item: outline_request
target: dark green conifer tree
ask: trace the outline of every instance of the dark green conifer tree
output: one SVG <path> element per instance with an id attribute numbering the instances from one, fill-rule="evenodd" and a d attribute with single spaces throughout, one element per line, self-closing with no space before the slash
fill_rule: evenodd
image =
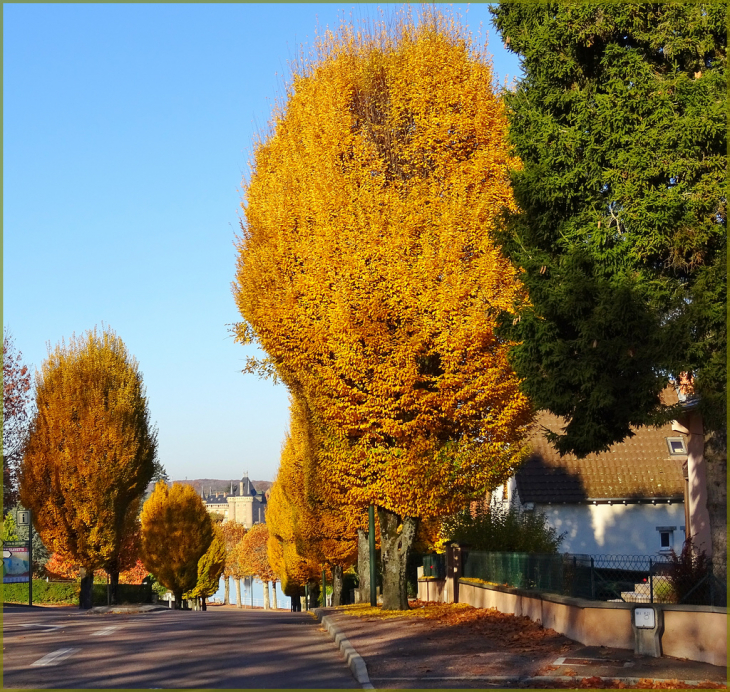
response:
<path id="1" fill-rule="evenodd" d="M 536 407 L 570 419 L 564 433 L 552 439 L 561 453 L 589 454 L 631 436 L 630 428 L 677 415 L 659 402 L 659 392 L 683 371 L 693 373 L 700 409 L 723 472 L 712 481 L 722 486 L 726 464 L 726 214 L 727 99 L 725 73 L 727 28 L 727 4 L 663 3 L 550 4 L 502 3 L 493 10 L 493 19 L 507 47 L 521 57 L 525 76 L 507 95 L 511 141 L 524 166 L 512 174 L 519 212 L 506 219 L 503 241 L 506 254 L 523 270 L 531 301 L 514 319 L 503 322 L 503 333 L 522 343 L 513 351 L 513 363 Z M 714 508 L 718 522 L 723 507 Z"/>

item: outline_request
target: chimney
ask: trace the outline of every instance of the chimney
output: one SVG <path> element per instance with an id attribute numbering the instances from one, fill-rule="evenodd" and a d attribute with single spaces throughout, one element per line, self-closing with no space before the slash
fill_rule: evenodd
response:
<path id="1" fill-rule="evenodd" d="M 239 484 L 239 495 L 242 496 L 243 496 L 243 481 L 240 481 Z"/>

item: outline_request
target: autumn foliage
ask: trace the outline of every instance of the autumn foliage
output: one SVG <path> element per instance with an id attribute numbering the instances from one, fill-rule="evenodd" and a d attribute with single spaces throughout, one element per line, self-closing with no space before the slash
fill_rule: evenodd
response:
<path id="1" fill-rule="evenodd" d="M 277 478 L 272 486 L 267 511 L 267 525 L 269 534 L 267 549 L 269 564 L 281 583 L 283 592 L 289 596 L 301 595 L 301 587 L 311 580 L 319 577 L 319 564 L 301 556 L 297 550 L 295 527 L 295 508 L 287 492 L 286 484 L 282 480 L 282 468 L 280 468 Z M 288 438 L 285 445 L 291 444 Z"/>
<path id="2" fill-rule="evenodd" d="M 156 452 L 156 431 L 151 424 L 142 378 L 137 362 L 128 352 L 122 340 L 109 328 L 99 333 L 94 329 L 51 350 L 36 378 L 35 397 L 36 411 L 21 468 L 20 495 L 23 505 L 32 510 L 35 527 L 49 550 L 91 572 L 98 568 L 121 572 L 120 558 L 125 537 L 134 532 L 139 500 L 154 473 Z M 134 563 L 137 555 L 129 555 L 128 565 Z"/>
<path id="3" fill-rule="evenodd" d="M 238 560 L 242 571 L 246 576 L 253 576 L 264 582 L 270 582 L 277 578 L 269 562 L 267 551 L 269 533 L 266 524 L 255 524 L 246 534 L 242 541 L 238 544 L 237 551 L 240 551 Z"/>
<path id="4" fill-rule="evenodd" d="M 157 580 L 172 592 L 179 607 L 184 593 L 194 589 L 198 580 L 198 562 L 209 548 L 214 536 L 213 524 L 202 501 L 192 486 L 175 483 L 170 487 L 163 481 L 159 481 L 152 494 L 144 504 L 141 516 L 142 533 L 141 556 L 144 565 Z"/>
<path id="5" fill-rule="evenodd" d="M 398 540 L 407 550 L 419 518 L 452 513 L 509 476 L 521 458 L 521 441 L 531 417 L 530 407 L 506 358 L 511 344 L 495 336 L 496 317 L 525 300 L 516 270 L 502 256 L 492 237 L 502 211 L 515 208 L 507 170 L 519 164 L 509 154 L 504 106 L 494 92 L 489 57 L 474 47 L 458 22 L 426 9 L 417 26 L 410 16 L 366 30 L 343 25 L 337 33 L 326 32 L 310 55 L 296 67 L 284 101 L 274 112 L 270 134 L 257 144 L 252 173 L 245 185 L 244 220 L 234 293 L 243 321 L 237 331 L 239 342 L 256 342 L 269 354 L 266 362 L 249 362 L 249 370 L 274 371 L 308 406 L 333 441 L 324 463 L 327 480 L 355 506 L 377 505 L 383 536 L 405 527 Z M 403 561 L 387 544 L 383 555 Z"/>
<path id="6" fill-rule="evenodd" d="M 208 548 L 198 562 L 197 571 L 197 581 L 194 588 L 182 596 L 185 598 L 199 598 L 204 599 L 214 594 L 218 589 L 220 577 L 223 573 L 226 559 L 225 539 L 219 526 L 213 523 L 213 538 Z"/>

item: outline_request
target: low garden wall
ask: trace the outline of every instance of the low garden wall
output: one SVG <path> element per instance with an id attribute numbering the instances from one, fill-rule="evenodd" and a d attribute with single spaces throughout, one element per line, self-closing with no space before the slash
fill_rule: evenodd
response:
<path id="1" fill-rule="evenodd" d="M 481 608 L 495 608 L 501 612 L 527 617 L 574 640 L 587 645 L 634 649 L 634 634 L 632 623 L 633 603 L 594 601 L 495 585 L 481 584 L 458 579 L 457 601 Z M 718 607 L 662 604 L 652 604 L 664 612 L 664 629 L 661 641 L 663 654 L 727 667 L 727 609 Z M 445 601 L 444 593 L 448 593 L 447 580 L 418 579 L 418 596 L 420 600 Z"/>

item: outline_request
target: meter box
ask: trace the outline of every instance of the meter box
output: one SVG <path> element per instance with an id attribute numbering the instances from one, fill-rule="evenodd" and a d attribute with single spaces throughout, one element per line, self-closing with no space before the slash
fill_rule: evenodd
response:
<path id="1" fill-rule="evenodd" d="M 654 629 L 656 626 L 655 610 L 652 608 L 644 608 L 638 607 L 634 609 L 634 623 L 637 628 L 648 629 Z"/>

